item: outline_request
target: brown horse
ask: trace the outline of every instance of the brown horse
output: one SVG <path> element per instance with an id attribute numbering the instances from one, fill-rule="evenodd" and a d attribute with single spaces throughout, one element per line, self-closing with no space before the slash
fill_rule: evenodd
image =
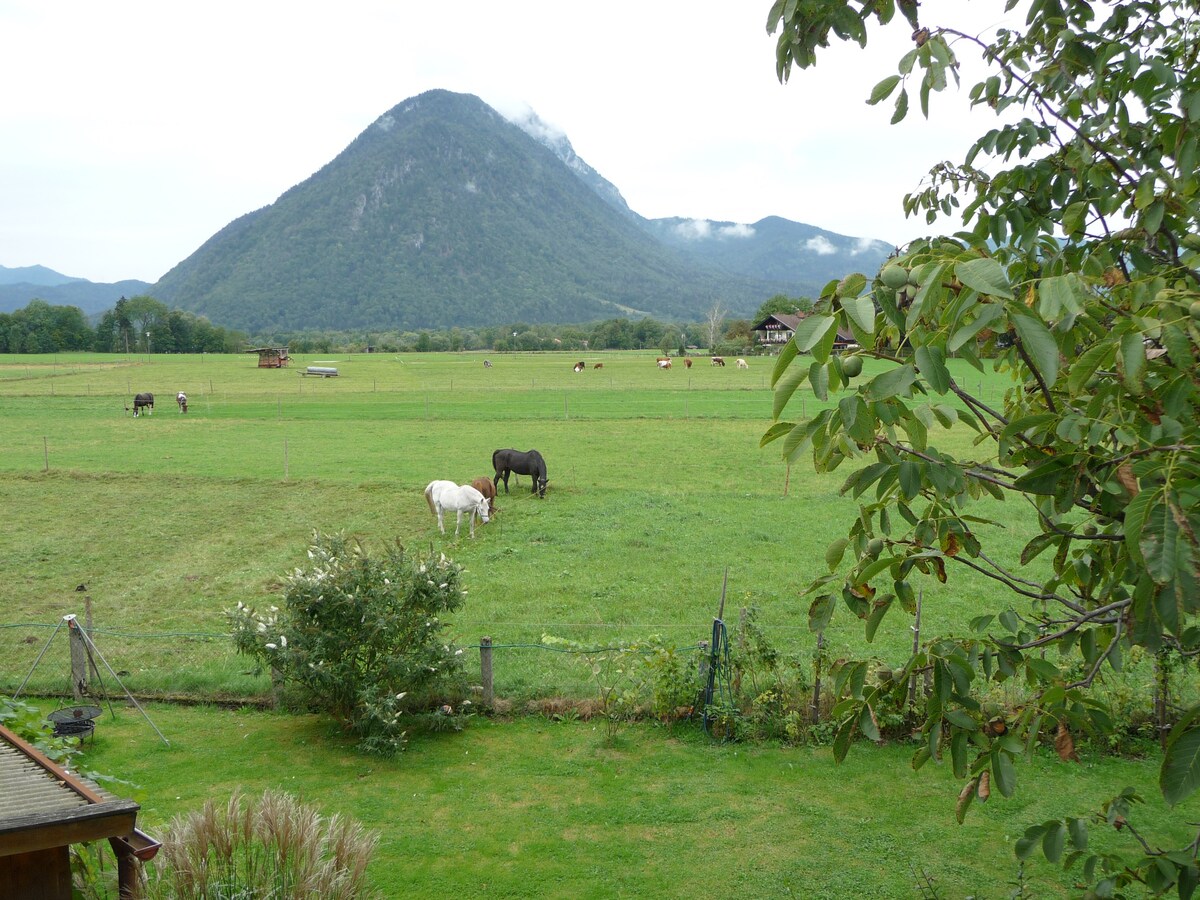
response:
<path id="1" fill-rule="evenodd" d="M 494 499 L 496 495 L 496 490 L 494 482 L 488 477 L 483 476 L 472 479 L 471 486 L 477 489 L 487 499 L 489 514 L 494 514 L 495 510 Z"/>

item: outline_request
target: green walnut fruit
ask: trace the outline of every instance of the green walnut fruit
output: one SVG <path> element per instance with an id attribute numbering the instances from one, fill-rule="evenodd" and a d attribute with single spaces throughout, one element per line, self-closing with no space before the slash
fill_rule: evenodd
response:
<path id="1" fill-rule="evenodd" d="M 1181 244 L 1187 249 L 1195 251 L 1200 251 L 1200 234 L 1186 234 L 1181 240 Z"/>
<path id="2" fill-rule="evenodd" d="M 866 552 L 868 557 L 876 560 L 883 550 L 884 544 L 883 538 L 871 538 L 867 545 Z"/>
<path id="3" fill-rule="evenodd" d="M 903 266 L 896 264 L 891 264 L 883 268 L 880 274 L 880 278 L 887 287 L 897 290 L 904 287 L 908 279 L 908 272 Z"/>
<path id="4" fill-rule="evenodd" d="M 851 356 L 843 360 L 842 367 L 844 374 L 849 378 L 857 377 L 862 372 L 863 364 L 861 358 L 857 356 Z"/>
<path id="5" fill-rule="evenodd" d="M 1200 321 L 1200 300 L 1194 300 L 1189 306 L 1189 314 L 1192 319 Z"/>

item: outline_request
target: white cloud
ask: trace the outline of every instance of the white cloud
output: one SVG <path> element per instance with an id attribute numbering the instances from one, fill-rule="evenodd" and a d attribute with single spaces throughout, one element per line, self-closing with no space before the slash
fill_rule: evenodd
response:
<path id="1" fill-rule="evenodd" d="M 702 219 L 689 219 L 676 224 L 673 229 L 676 234 L 687 240 L 702 240 L 711 238 L 722 239 L 743 239 L 751 237 L 756 233 L 752 225 L 733 223 L 735 224 L 718 225 L 710 220 Z"/>
<path id="2" fill-rule="evenodd" d="M 718 236 L 724 238 L 731 238 L 740 239 L 753 237 L 755 233 L 755 229 L 751 225 L 738 223 L 724 226 L 718 229 Z"/>
<path id="3" fill-rule="evenodd" d="M 809 239 L 802 244 L 803 249 L 813 252 L 819 255 L 831 255 L 838 251 L 828 239 L 821 235 L 817 235 Z"/>
<path id="4" fill-rule="evenodd" d="M 712 224 L 709 220 L 697 219 L 689 219 L 674 225 L 674 231 L 683 238 L 690 240 L 699 240 L 706 239 L 712 236 Z"/>
<path id="5" fill-rule="evenodd" d="M 857 255 L 868 252 L 880 250 L 890 246 L 881 241 L 866 237 L 862 237 L 857 239 L 849 251 L 851 255 Z"/>

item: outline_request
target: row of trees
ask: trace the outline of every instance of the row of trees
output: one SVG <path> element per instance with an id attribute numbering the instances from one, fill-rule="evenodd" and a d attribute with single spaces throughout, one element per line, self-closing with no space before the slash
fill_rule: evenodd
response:
<path id="1" fill-rule="evenodd" d="M 284 345 L 296 353 L 346 351 L 362 351 L 368 347 L 387 352 L 414 352 L 476 350 L 515 352 L 566 350 L 578 351 L 655 349 L 665 353 L 683 354 L 690 347 L 712 348 L 715 352 L 741 352 L 753 344 L 753 326 L 771 313 L 806 313 L 813 309 L 813 301 L 807 298 L 794 298 L 779 294 L 765 301 L 751 318 L 729 318 L 721 304 L 714 304 L 702 321 L 679 323 L 662 322 L 649 316 L 641 319 L 615 318 L 583 325 L 513 323 L 504 325 L 435 330 L 352 333 L 323 331 L 273 334 L 262 339 L 262 343 Z"/>
<path id="2" fill-rule="evenodd" d="M 699 323 L 667 323 L 648 317 L 637 320 L 618 318 L 585 325 L 555 325 L 518 322 L 505 325 L 440 330 L 364 332 L 311 331 L 250 336 L 211 324 L 207 319 L 167 306 L 147 295 L 120 299 L 112 310 L 104 311 L 93 329 L 80 309 L 73 306 L 53 306 L 39 299 L 12 313 L 0 313 L 0 353 L 42 353 L 66 351 L 161 353 L 238 352 L 250 341 L 261 345 L 288 346 L 293 353 L 359 352 L 372 348 L 386 352 L 412 352 L 486 350 L 501 352 L 568 350 L 572 351 L 653 349 L 682 355 L 690 345 L 729 353 L 742 352 L 753 343 L 752 326 L 770 313 L 811 310 L 812 301 L 778 295 L 763 303 L 753 319 L 727 318 L 724 308 L 716 304 Z"/>
<path id="3" fill-rule="evenodd" d="M 235 352 L 243 348 L 247 338 L 243 333 L 215 326 L 206 319 L 184 311 L 168 309 L 164 304 L 147 295 L 127 299 L 122 296 L 113 309 L 103 313 L 94 329 L 80 309 L 74 306 L 55 306 L 41 300 L 33 300 L 25 307 L 10 313 L 0 313 L 0 353 L 45 353 L 67 351 L 195 353 L 200 352 Z"/>

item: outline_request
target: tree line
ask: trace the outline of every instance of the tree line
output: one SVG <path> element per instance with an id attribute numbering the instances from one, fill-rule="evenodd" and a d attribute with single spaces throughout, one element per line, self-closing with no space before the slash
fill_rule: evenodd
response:
<path id="1" fill-rule="evenodd" d="M 773 312 L 803 312 L 812 309 L 812 300 L 777 295 L 764 302 L 752 319 L 727 317 L 723 308 L 716 303 L 704 321 L 677 323 L 659 321 L 651 317 L 638 319 L 616 318 L 588 324 L 532 324 L 518 321 L 503 325 L 411 331 L 354 331 L 312 330 L 251 335 L 211 324 L 205 317 L 171 308 L 150 296 L 122 297 L 111 310 L 103 312 L 93 326 L 77 306 L 56 306 L 38 299 L 11 313 L 0 313 L 0 353 L 44 353 L 66 351 L 157 353 L 240 352 L 247 344 L 288 347 L 294 353 L 361 352 L 416 352 L 486 350 L 499 352 L 632 350 L 653 348 L 666 354 L 683 355 L 692 347 L 730 354 L 745 352 L 754 344 L 753 325 Z"/>
<path id="2" fill-rule="evenodd" d="M 41 300 L 33 300 L 25 307 L 9 313 L 0 313 L 0 353 L 45 353 L 67 351 L 192 353 L 207 352 L 238 352 L 248 340 L 244 333 L 214 325 L 205 318 L 182 310 L 172 309 L 148 295 L 119 299 L 113 309 L 104 312 L 93 327 L 79 307 L 53 305 Z"/>

